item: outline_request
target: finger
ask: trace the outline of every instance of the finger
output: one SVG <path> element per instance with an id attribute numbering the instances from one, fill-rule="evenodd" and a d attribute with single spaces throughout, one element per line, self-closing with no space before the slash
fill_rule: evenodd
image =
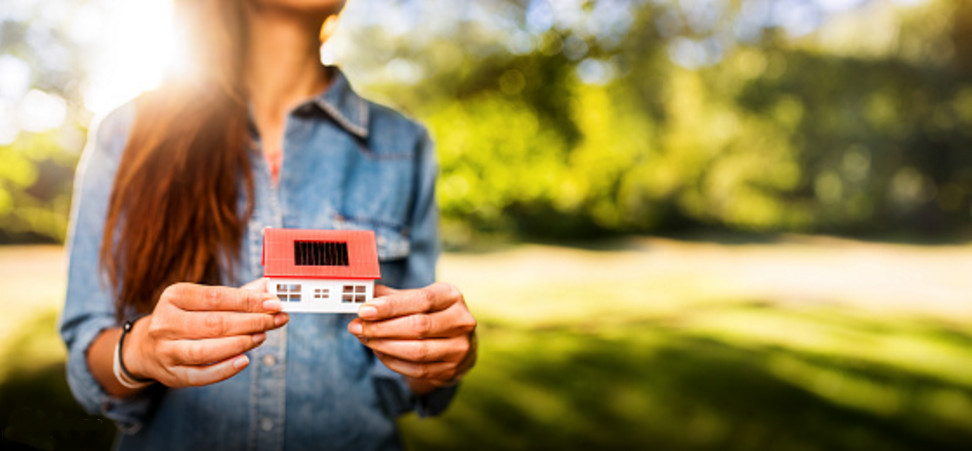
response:
<path id="1" fill-rule="evenodd" d="M 261 333 L 281 327 L 289 321 L 289 316 L 285 313 L 270 314 L 262 313 L 211 312 L 189 312 L 183 314 L 170 325 L 163 327 L 164 336 L 179 339 L 191 339 L 214 338 Z"/>
<path id="2" fill-rule="evenodd" d="M 386 296 L 402 291 L 380 284 L 376 284 L 374 288 L 374 296 L 377 297 Z"/>
<path id="3" fill-rule="evenodd" d="M 225 311 L 248 312 L 277 312 L 282 308 L 280 301 L 268 293 L 221 286 L 210 286 L 182 283 L 171 286 L 161 295 L 174 305 L 184 310 L 197 311 Z"/>
<path id="4" fill-rule="evenodd" d="M 241 287 L 241 289 L 249 290 L 263 293 L 264 292 L 268 292 L 267 287 L 267 279 L 262 277 L 248 283 Z"/>
<path id="5" fill-rule="evenodd" d="M 418 379 L 428 379 L 451 380 L 460 375 L 454 363 L 444 362 L 422 363 L 404 360 L 385 354 L 376 354 L 377 357 L 390 369 L 401 374 Z"/>
<path id="6" fill-rule="evenodd" d="M 399 340 L 395 339 L 366 339 L 362 342 L 373 350 L 403 360 L 420 363 L 441 362 L 460 362 L 469 350 L 469 341 L 465 336 L 448 339 Z"/>
<path id="7" fill-rule="evenodd" d="M 362 306 L 359 310 L 359 317 L 370 320 L 378 320 L 420 313 L 425 313 L 443 310 L 462 300 L 462 296 L 458 289 L 451 285 L 442 283 L 437 283 L 421 289 L 405 290 L 398 291 L 386 296 L 376 297 Z"/>
<path id="8" fill-rule="evenodd" d="M 201 386 L 211 384 L 225 380 L 235 375 L 244 369 L 249 363 L 249 358 L 245 355 L 241 355 L 232 357 L 210 365 L 200 366 L 178 366 L 170 368 L 170 372 L 176 377 L 177 381 L 171 386 Z"/>
<path id="9" fill-rule="evenodd" d="M 360 338 L 392 338 L 407 339 L 430 338 L 449 338 L 471 332 L 475 327 L 475 321 L 466 309 L 462 305 L 458 305 L 442 311 L 401 316 L 379 321 L 370 321 L 357 318 L 351 321 L 348 326 L 348 331 Z"/>
<path id="10" fill-rule="evenodd" d="M 171 343 L 167 351 L 171 356 L 171 362 L 175 365 L 203 365 L 221 361 L 230 357 L 242 354 L 262 344 L 266 338 L 265 332 L 257 334 L 195 340 L 178 340 Z"/>

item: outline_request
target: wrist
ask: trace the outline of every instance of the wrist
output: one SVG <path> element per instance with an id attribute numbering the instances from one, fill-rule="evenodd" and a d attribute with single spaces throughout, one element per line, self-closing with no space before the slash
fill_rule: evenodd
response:
<path id="1" fill-rule="evenodd" d="M 429 394 L 434 391 L 437 387 L 429 383 L 429 381 L 425 379 L 420 379 L 409 376 L 404 376 L 404 380 L 413 394 L 417 396 L 424 396 Z"/>
<path id="2" fill-rule="evenodd" d="M 137 319 L 132 325 L 132 327 L 125 337 L 122 349 L 122 358 L 124 365 L 130 376 L 139 379 L 152 379 L 146 368 L 146 354 L 143 350 L 145 342 L 145 324 L 151 321 L 151 315 Z"/>
<path id="3" fill-rule="evenodd" d="M 404 378 L 406 383 L 409 387 L 414 395 L 421 396 L 427 395 L 438 389 L 443 388 L 451 387 L 459 384 L 461 377 L 457 377 L 450 380 L 424 379 L 415 378 L 410 376 L 405 376 Z"/>

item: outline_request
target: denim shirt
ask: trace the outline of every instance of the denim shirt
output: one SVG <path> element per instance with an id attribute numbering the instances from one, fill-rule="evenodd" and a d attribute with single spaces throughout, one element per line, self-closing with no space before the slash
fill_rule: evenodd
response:
<path id="1" fill-rule="evenodd" d="M 74 396 L 89 412 L 101 414 L 117 422 L 121 432 L 116 446 L 122 449 L 204 449 L 208 450 L 277 449 L 400 449 L 394 418 L 413 409 L 423 417 L 444 411 L 455 391 L 445 388 L 422 398 L 412 394 L 402 376 L 387 368 L 345 328 L 354 315 L 292 314 L 288 325 L 269 333 L 265 343 L 248 353 L 251 364 L 235 377 L 209 386 L 173 389 L 157 384 L 128 399 L 112 397 L 94 380 L 86 359 L 87 348 L 104 329 L 119 326 L 114 313 L 112 291 L 99 270 L 99 250 L 113 178 L 136 112 L 132 102 L 109 114 L 92 134 L 77 171 L 68 241 L 69 272 L 65 307 L 60 322 L 60 331 L 68 350 L 67 377 Z M 365 229 L 375 231 L 383 284 L 403 289 L 432 284 L 438 251 L 437 212 L 434 195 L 436 164 L 429 136 L 420 125 L 391 110 L 360 98 L 340 71 L 335 68 L 331 85 L 324 93 L 296 107 L 287 117 L 284 138 L 284 156 L 278 184 L 274 185 L 257 140 L 250 149 L 255 186 L 253 215 L 248 222 L 234 279 L 225 283 L 236 287 L 261 277 L 262 228 Z"/>

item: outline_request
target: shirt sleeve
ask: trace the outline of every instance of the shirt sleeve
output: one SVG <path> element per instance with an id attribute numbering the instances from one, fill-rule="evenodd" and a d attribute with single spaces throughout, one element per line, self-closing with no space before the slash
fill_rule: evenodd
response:
<path id="1" fill-rule="evenodd" d="M 438 168 L 435 156 L 434 146 L 427 132 L 422 128 L 416 152 L 416 161 L 417 181 L 410 225 L 410 252 L 406 260 L 405 271 L 401 283 L 401 288 L 419 288 L 434 283 L 436 262 L 440 251 L 440 242 L 438 228 L 438 208 L 435 195 L 435 188 Z M 379 359 L 375 359 L 375 363 L 372 373 L 375 378 L 378 393 L 394 415 L 400 415 L 412 410 L 422 417 L 435 416 L 447 409 L 458 387 L 440 388 L 424 396 L 415 396 L 402 375 L 386 367 Z"/>
<path id="2" fill-rule="evenodd" d="M 121 430 L 131 432 L 140 428 L 159 392 L 155 387 L 125 399 L 110 396 L 94 378 L 87 362 L 87 351 L 94 340 L 103 330 L 121 325 L 115 318 L 112 290 L 100 271 L 99 255 L 108 203 L 120 155 L 127 139 L 128 130 L 134 117 L 134 104 L 128 104 L 109 115 L 91 133 L 76 173 L 67 245 L 68 257 L 68 279 L 65 303 L 58 328 L 67 348 L 67 379 L 74 397 L 89 413 L 100 414 L 115 421 Z"/>

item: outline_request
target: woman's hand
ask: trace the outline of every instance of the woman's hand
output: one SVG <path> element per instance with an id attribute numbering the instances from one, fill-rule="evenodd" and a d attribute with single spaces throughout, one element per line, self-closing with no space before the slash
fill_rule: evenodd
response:
<path id="1" fill-rule="evenodd" d="M 248 365 L 249 359 L 243 353 L 260 345 L 266 338 L 266 331 L 281 327 L 290 319 L 286 313 L 280 313 L 281 305 L 279 300 L 266 291 L 266 279 L 260 279 L 241 288 L 235 288 L 179 283 L 168 287 L 163 293 L 152 314 L 137 321 L 125 342 L 123 357 L 127 368 L 135 377 L 154 379 L 169 387 L 198 386 L 212 384 L 226 379 L 238 373 Z"/>
<path id="2" fill-rule="evenodd" d="M 380 360 L 391 369 L 406 376 L 412 389 L 419 394 L 429 393 L 433 388 L 455 384 L 473 365 L 476 357 L 475 320 L 465 304 L 462 294 L 456 287 L 441 282 L 421 289 L 397 290 L 379 285 L 375 287 L 375 297 L 359 309 L 359 317 L 349 322 L 348 329 L 366 346 L 372 349 Z"/>

